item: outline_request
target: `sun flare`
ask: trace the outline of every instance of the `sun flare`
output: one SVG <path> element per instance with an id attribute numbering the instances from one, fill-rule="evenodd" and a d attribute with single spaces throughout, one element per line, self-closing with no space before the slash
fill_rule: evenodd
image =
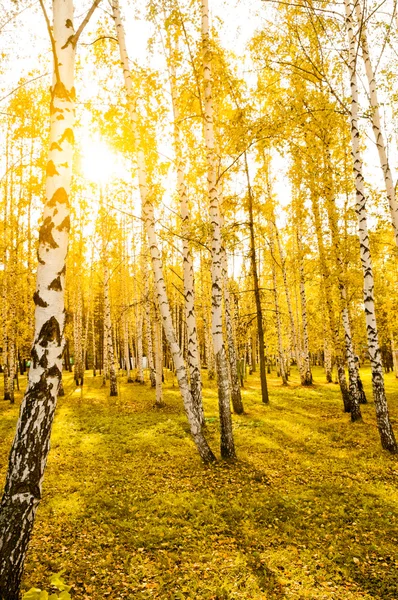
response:
<path id="1" fill-rule="evenodd" d="M 121 158 L 118 154 L 112 151 L 107 144 L 98 138 L 96 139 L 92 138 L 87 140 L 83 145 L 82 150 L 81 170 L 84 178 L 99 184 L 104 184 L 121 177 L 125 174 L 125 167 Z"/>

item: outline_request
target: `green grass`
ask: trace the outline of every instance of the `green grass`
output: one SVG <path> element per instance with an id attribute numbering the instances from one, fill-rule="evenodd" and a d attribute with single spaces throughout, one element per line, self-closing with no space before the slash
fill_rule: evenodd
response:
<path id="1" fill-rule="evenodd" d="M 343 412 L 337 384 L 324 384 L 321 369 L 315 371 L 316 385 L 310 389 L 300 388 L 294 374 L 288 388 L 282 387 L 274 375 L 269 376 L 270 406 L 261 405 L 258 376 L 250 376 L 243 394 L 246 414 L 233 417 L 238 463 L 203 467 L 191 441 L 179 396 L 170 376 L 166 379 L 163 409 L 154 409 L 154 391 L 147 385 L 127 384 L 122 377 L 119 398 L 109 398 L 101 385 L 101 378 L 86 377 L 83 393 L 75 388 L 69 373 L 65 379 L 66 397 L 59 400 L 44 488 L 27 562 L 24 586 L 45 587 L 49 574 L 65 569 L 65 580 L 72 585 L 75 600 L 125 599 L 258 600 L 273 599 L 398 600 L 397 541 L 398 461 L 381 450 L 372 402 L 363 407 L 364 424 L 352 424 Z M 0 403 L 0 470 L 4 474 L 20 401 L 12 408 L 5 402 Z M 210 388 L 205 379 L 204 392 L 208 437 L 214 450 L 218 451 L 217 398 L 213 381 Z M 398 436 L 398 381 L 388 373 L 386 383 L 392 418 Z M 361 370 L 369 400 L 371 398 L 369 370 Z"/>

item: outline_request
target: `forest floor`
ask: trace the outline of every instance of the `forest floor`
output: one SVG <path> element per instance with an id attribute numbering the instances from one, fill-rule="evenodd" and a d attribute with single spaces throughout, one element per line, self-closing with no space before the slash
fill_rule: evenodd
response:
<path id="1" fill-rule="evenodd" d="M 165 408 L 154 409 L 154 391 L 147 385 L 129 384 L 121 376 L 119 398 L 109 398 L 101 379 L 87 374 L 84 389 L 76 389 L 70 373 L 64 377 L 66 396 L 59 399 L 43 493 L 27 562 L 24 587 L 47 587 L 49 575 L 63 569 L 75 600 L 163 599 L 224 600 L 334 599 L 339 600 L 398 600 L 397 526 L 398 518 L 398 460 L 381 450 L 372 401 L 362 408 L 365 423 L 352 425 L 343 411 L 337 384 L 325 384 L 322 369 L 315 369 L 315 386 L 309 389 L 300 388 L 294 372 L 290 385 L 284 389 L 273 373 L 269 376 L 270 406 L 261 405 L 258 375 L 251 375 L 243 392 L 245 415 L 233 417 L 238 463 L 203 467 L 191 441 L 178 393 L 171 374 L 167 373 L 164 394 Z M 22 394 L 18 395 L 16 406 L 0 403 L 0 474 L 3 478 Z M 204 392 L 208 437 L 214 450 L 218 452 L 217 398 L 214 382 L 208 383 L 205 376 Z M 386 374 L 386 385 L 395 432 L 398 436 L 398 383 L 393 374 Z M 361 369 L 366 391 L 371 400 L 369 369 Z"/>

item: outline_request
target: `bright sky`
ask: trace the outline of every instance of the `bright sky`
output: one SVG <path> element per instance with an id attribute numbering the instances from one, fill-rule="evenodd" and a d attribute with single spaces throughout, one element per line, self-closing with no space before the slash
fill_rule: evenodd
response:
<path id="1" fill-rule="evenodd" d="M 12 64 L 3 61 L 4 72 L 0 78 L 0 99 L 6 95 L 16 87 L 22 77 L 28 77 L 30 71 L 39 69 L 40 74 L 51 71 L 51 56 L 47 31 L 38 0 L 26 0 L 20 4 L 17 10 L 12 0 L 2 0 L 1 7 L 3 16 L 10 9 L 22 11 L 20 16 L 1 27 L 8 19 L 4 17 L 0 21 L 0 45 L 7 50 L 8 56 L 13 56 Z M 254 75 L 249 72 L 248 62 L 245 58 L 245 46 L 257 27 L 264 27 L 269 14 L 265 0 L 210 0 L 212 19 L 220 34 L 221 40 L 225 47 L 234 51 L 240 58 L 241 74 L 252 80 Z M 152 33 L 152 25 L 137 16 L 137 10 L 132 3 L 128 4 L 122 0 L 121 4 L 124 15 L 129 53 L 131 59 L 145 65 L 147 40 Z M 290 200 L 290 188 L 286 175 L 286 162 L 281 158 L 276 156 L 274 160 L 275 176 L 274 189 L 283 208 Z M 383 188 L 376 149 L 369 127 L 366 153 L 367 179 Z M 100 140 L 89 138 L 88 148 L 83 148 L 85 167 L 89 180 L 95 176 L 89 165 L 91 156 L 98 160 L 96 153 L 108 154 L 105 161 L 108 166 L 120 163 L 117 157 L 110 157 L 108 151 L 101 145 Z M 97 19 L 101 17 L 101 10 L 108 10 L 108 4 L 103 3 L 81 40 L 83 44 L 92 39 Z M 79 23 L 91 2 L 76 2 L 75 23 Z M 390 152 L 395 174 L 397 161 L 396 142 L 393 138 L 390 142 Z M 91 87 L 100 99 L 101 91 L 95 83 L 95 77 L 92 73 L 83 75 L 85 80 L 89 79 Z M 111 176 L 113 172 L 104 167 L 101 171 L 100 177 Z M 389 0 L 383 5 L 386 12 L 391 10 L 393 0 Z M 90 51 L 89 47 L 82 46 L 81 51 L 86 52 Z M 160 57 L 153 60 L 161 63 L 163 59 Z M 0 103 L 0 112 L 6 102 Z M 50 83 L 50 74 L 45 79 Z"/>

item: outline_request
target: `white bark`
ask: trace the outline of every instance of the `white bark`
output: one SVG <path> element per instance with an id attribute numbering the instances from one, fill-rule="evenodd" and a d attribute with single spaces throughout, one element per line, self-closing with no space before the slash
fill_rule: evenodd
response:
<path id="1" fill-rule="evenodd" d="M 54 76 L 51 90 L 50 125 L 50 145 L 46 173 L 46 198 L 42 223 L 39 231 L 38 264 L 35 295 L 35 326 L 27 388 L 22 404 L 16 432 L 10 455 L 8 472 L 0 510 L 0 597 L 15 600 L 19 597 L 20 585 L 25 558 L 36 511 L 40 500 L 43 477 L 49 449 L 51 430 L 62 373 L 63 336 L 65 321 L 64 299 L 65 267 L 70 223 L 69 210 L 69 199 L 74 136 L 73 132 L 75 101 L 74 72 L 76 39 L 73 35 L 73 0 L 53 0 L 53 26 L 52 33 L 54 56 Z"/>
<path id="2" fill-rule="evenodd" d="M 296 236 L 297 246 L 297 251 L 299 266 L 299 279 L 300 295 L 301 317 L 303 336 L 303 344 L 301 366 L 300 376 L 301 380 L 301 384 L 307 386 L 313 384 L 310 360 L 307 309 L 307 305 L 305 287 L 305 279 L 303 253 L 301 239 L 301 230 L 297 228 Z"/>
<path id="3" fill-rule="evenodd" d="M 358 125 L 358 111 L 359 107 L 356 66 L 356 45 L 353 30 L 353 13 L 350 0 L 345 0 L 345 21 L 349 47 L 349 56 L 348 65 L 350 78 L 351 96 L 351 107 L 350 116 L 352 149 L 356 194 L 356 210 L 358 218 L 358 232 L 360 243 L 360 254 L 364 280 L 364 304 L 369 355 L 371 363 L 373 392 L 378 426 L 381 440 L 382 447 L 394 453 L 398 450 L 393 430 L 389 418 L 387 401 L 385 393 L 383 372 L 378 337 L 374 300 L 374 282 L 368 232 L 367 219 L 366 199 L 364 186 L 362 158 L 360 148 L 360 135 Z"/>
<path id="4" fill-rule="evenodd" d="M 191 433 L 201 458 L 206 462 L 216 460 L 203 434 L 201 424 L 198 419 L 189 386 L 186 369 L 180 347 L 177 342 L 172 320 L 163 273 L 163 267 L 155 230 L 154 209 L 148 191 L 145 162 L 139 132 L 138 119 L 126 45 L 123 25 L 121 19 L 118 0 L 113 0 L 112 6 L 119 46 L 121 62 L 123 69 L 130 118 L 136 143 L 138 174 L 143 216 L 151 257 L 158 303 L 163 323 L 163 328 L 173 359 L 176 370 L 176 374 L 185 409 L 190 426 Z"/>
<path id="5" fill-rule="evenodd" d="M 369 89 L 369 95 L 372 119 L 372 127 L 378 152 L 379 160 L 384 179 L 394 233 L 396 246 L 398 246 L 398 203 L 396 199 L 395 188 L 388 158 L 386 145 L 382 131 L 377 90 L 377 85 L 374 71 L 371 62 L 367 38 L 366 23 L 363 18 L 360 2 L 362 0 L 355 0 L 355 7 L 357 18 L 357 23 L 360 30 L 360 42 Z"/>
<path id="6" fill-rule="evenodd" d="M 223 458 L 235 458 L 235 453 L 230 405 L 230 394 L 228 376 L 228 366 L 223 337 L 222 318 L 222 242 L 217 183 L 217 159 L 215 151 L 215 140 L 213 118 L 212 85 L 211 78 L 211 52 L 209 32 L 209 17 L 208 0 L 202 0 L 202 40 L 203 62 L 204 96 L 204 133 L 206 149 L 207 169 L 207 183 L 210 208 L 210 217 L 212 228 L 212 334 L 216 366 L 221 433 L 221 453 Z"/>
<path id="7" fill-rule="evenodd" d="M 280 373 L 283 386 L 288 384 L 283 347 L 283 339 L 278 296 L 276 271 L 275 262 L 274 235 L 272 229 L 273 225 L 271 223 L 269 240 L 271 255 L 271 265 L 273 285 L 273 291 L 275 311 L 275 315 L 278 344 L 278 350 Z"/>

